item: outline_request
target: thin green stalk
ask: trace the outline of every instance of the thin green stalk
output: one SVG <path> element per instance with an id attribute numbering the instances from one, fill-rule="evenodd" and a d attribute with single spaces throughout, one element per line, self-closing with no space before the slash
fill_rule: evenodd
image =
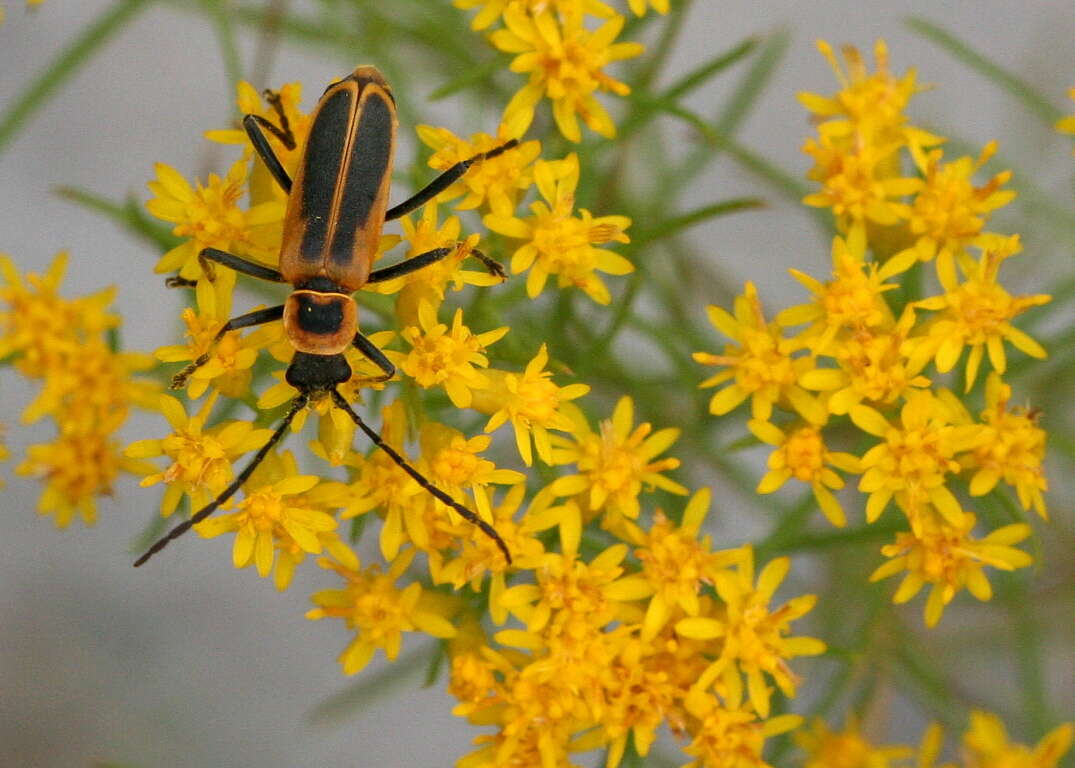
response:
<path id="1" fill-rule="evenodd" d="M 232 95 L 236 85 L 243 77 L 241 62 L 229 0 L 201 0 L 214 28 L 223 61 L 226 79 L 227 104 L 229 111 L 234 108 Z"/>
<path id="2" fill-rule="evenodd" d="M 59 53 L 46 67 L 16 98 L 0 119 L 0 153 L 17 134 L 22 125 L 56 93 L 91 57 L 105 46 L 135 15 L 149 5 L 150 0 L 121 0 L 94 21 L 72 42 Z"/>
<path id="3" fill-rule="evenodd" d="M 422 679 L 428 668 L 424 662 L 436 652 L 436 644 L 426 644 L 416 650 L 405 652 L 395 661 L 376 671 L 367 670 L 361 679 L 325 699 L 314 708 L 307 718 L 310 724 L 316 726 L 331 726 L 345 720 L 353 721 L 363 711 L 372 711 L 371 705 L 396 692 L 405 686 Z"/>
<path id="4" fill-rule="evenodd" d="M 909 28 L 947 51 L 952 55 L 993 82 L 1023 103 L 1025 107 L 1051 126 L 1062 114 L 1059 109 L 1052 105 L 1044 96 L 1022 79 L 971 47 L 940 26 L 921 17 L 911 17 L 905 22 Z"/>

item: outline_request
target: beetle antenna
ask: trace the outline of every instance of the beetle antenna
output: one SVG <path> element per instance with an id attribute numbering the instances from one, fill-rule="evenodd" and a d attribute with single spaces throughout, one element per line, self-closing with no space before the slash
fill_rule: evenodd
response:
<path id="1" fill-rule="evenodd" d="M 176 526 L 163 537 L 157 541 L 134 563 L 134 567 L 139 567 L 173 540 L 183 535 L 193 526 L 199 523 L 209 516 L 222 504 L 232 497 L 283 436 L 299 411 L 307 405 L 309 398 L 308 394 L 302 392 L 292 402 L 280 425 L 251 461 L 238 476 L 218 497 L 187 520 Z"/>
<path id="2" fill-rule="evenodd" d="M 494 541 L 510 565 L 512 559 L 507 546 L 494 527 L 473 512 L 457 502 L 441 489 L 435 486 L 416 469 L 407 462 L 392 446 L 385 442 L 379 434 L 365 423 L 335 388 L 331 392 L 334 403 L 347 414 L 375 445 L 389 455 L 391 459 L 423 488 L 440 501 L 451 507 L 464 518 L 476 526 L 487 536 Z"/>

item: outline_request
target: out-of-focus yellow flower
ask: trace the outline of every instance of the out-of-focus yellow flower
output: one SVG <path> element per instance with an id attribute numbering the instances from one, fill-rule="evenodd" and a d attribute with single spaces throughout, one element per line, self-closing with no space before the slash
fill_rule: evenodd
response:
<path id="1" fill-rule="evenodd" d="M 479 30 L 486 28 L 498 19 L 509 5 L 519 6 L 533 13 L 551 10 L 555 11 L 561 18 L 569 16 L 579 16 L 586 14 L 602 18 L 607 18 L 617 15 L 614 10 L 599 0 L 453 0 L 453 5 L 463 10 L 469 10 L 480 6 L 480 10 L 472 21 L 472 29 Z M 663 0 L 655 0 L 659 3 Z"/>
<path id="2" fill-rule="evenodd" d="M 191 399 L 198 399 L 211 385 L 227 397 L 240 397 L 249 391 L 252 367 L 256 361 L 258 348 L 264 345 L 264 329 L 242 336 L 239 330 L 226 333 L 218 342 L 214 341 L 217 334 L 231 317 L 231 296 L 237 275 L 233 270 L 223 269 L 218 271 L 215 281 L 201 280 L 196 287 L 197 313 L 190 307 L 183 309 L 182 318 L 187 327 L 187 335 L 190 340 L 187 344 L 165 346 L 157 350 L 156 356 L 160 361 L 172 363 L 198 360 L 203 355 L 209 355 L 208 360 L 191 374 L 187 391 Z"/>
<path id="3" fill-rule="evenodd" d="M 94 337 L 119 325 L 119 318 L 105 310 L 115 297 L 115 288 L 108 288 L 91 295 L 74 299 L 65 299 L 58 294 L 69 260 L 67 251 L 58 252 L 45 274 L 28 273 L 24 281 L 9 256 L 0 253 L 0 301 L 8 308 L 0 310 L 0 361 L 14 355 L 16 368 L 25 376 L 40 378 L 53 371 L 67 367 L 65 361 L 77 347 Z"/>
<path id="4" fill-rule="evenodd" d="M 562 412 L 561 405 L 584 395 L 590 390 L 588 385 L 577 383 L 561 387 L 552 382 L 552 373 L 545 370 L 548 360 L 547 345 L 543 345 L 521 374 L 491 369 L 484 373 L 491 384 L 487 389 L 475 391 L 472 407 L 491 416 L 485 427 L 485 432 L 493 432 L 509 420 L 513 428 L 516 445 L 520 456 L 528 467 L 533 463 L 533 448 L 545 464 L 553 464 L 551 442 L 548 430 L 571 431 L 575 423 Z"/>
<path id="5" fill-rule="evenodd" d="M 670 0 L 628 0 L 629 6 L 636 16 L 641 16 L 645 15 L 647 9 L 647 5 L 651 6 L 654 10 L 663 15 L 668 13 L 670 8 Z"/>
<path id="6" fill-rule="evenodd" d="M 1011 546 L 1027 538 L 1032 532 L 1027 524 L 1013 524 L 1001 527 L 980 540 L 973 540 L 970 535 L 976 521 L 973 514 L 960 511 L 959 518 L 952 522 L 949 517 L 921 516 L 913 532 L 897 533 L 895 543 L 882 547 L 882 553 L 891 560 L 874 570 L 869 580 L 876 581 L 906 570 L 906 574 L 893 598 L 893 602 L 899 604 L 909 601 L 927 584 L 932 585 L 924 610 L 925 623 L 931 627 L 938 623 L 945 607 L 959 591 L 965 588 L 979 600 L 988 601 L 993 592 L 982 570 L 986 565 L 1008 571 L 1028 566 L 1032 561 L 1031 556 Z"/>
<path id="7" fill-rule="evenodd" d="M 450 619 L 455 611 L 455 601 L 443 595 L 424 590 L 419 582 L 412 582 L 402 589 L 394 585 L 413 561 L 416 550 L 410 548 L 395 558 L 387 572 L 383 573 L 376 563 L 361 570 L 359 564 L 347 565 L 323 557 L 317 562 L 321 567 L 335 571 L 345 582 L 343 588 L 319 591 L 310 598 L 318 606 L 306 613 L 308 619 L 342 618 L 348 628 L 356 630 L 356 636 L 338 658 L 345 674 L 352 675 L 362 670 L 370 661 L 378 648 L 383 649 L 388 660 L 395 660 L 401 648 L 403 632 L 420 631 L 437 638 L 452 638 L 456 633 Z"/>
<path id="8" fill-rule="evenodd" d="M 1020 406 L 1010 407 L 1011 387 L 1003 382 L 998 374 L 991 372 L 986 383 L 986 409 L 980 414 L 988 437 L 969 454 L 960 459 L 963 466 L 974 471 L 969 484 L 971 496 L 980 496 L 991 492 L 1000 479 L 1014 488 L 1024 509 L 1034 508 L 1043 518 L 1047 518 L 1043 493 L 1049 489 L 1043 466 L 1047 434 L 1038 425 L 1037 413 Z"/>
<path id="9" fill-rule="evenodd" d="M 916 307 L 941 313 L 927 324 L 922 335 L 909 339 L 905 344 L 911 367 L 932 359 L 940 373 L 950 371 L 959 360 L 966 345 L 971 348 L 966 364 L 965 390 L 970 391 L 976 379 L 981 361 L 986 352 L 994 370 L 1002 375 L 1006 369 L 1005 340 L 1032 357 L 1041 359 L 1047 357 L 1044 348 L 1027 334 L 1010 323 L 1015 317 L 1031 308 L 1049 302 L 1051 297 L 1043 294 L 1013 297 L 997 281 L 1001 263 L 1019 249 L 1018 236 L 1013 236 L 1003 249 L 985 251 L 962 283 L 949 282 L 942 277 L 945 294 L 917 302 Z"/>
<path id="10" fill-rule="evenodd" d="M 599 89 L 625 96 L 630 90 L 628 86 L 606 74 L 602 69 L 611 62 L 640 55 L 645 47 L 633 42 L 614 43 L 626 20 L 617 13 L 592 33 L 586 28 L 580 15 L 571 14 L 559 19 L 548 11 L 530 13 L 522 4 L 512 3 L 502 12 L 506 28 L 493 32 L 489 39 L 499 50 L 516 55 L 510 67 L 514 72 L 530 74 L 529 82 L 511 99 L 504 113 L 504 122 L 510 126 L 512 135 L 522 135 L 532 122 L 536 105 L 544 95 L 552 101 L 554 120 L 563 136 L 573 142 L 581 141 L 578 117 L 592 130 L 607 138 L 612 138 L 616 131 L 612 118 L 594 95 Z"/>
<path id="11" fill-rule="evenodd" d="M 815 595 L 799 596 L 774 609 L 768 608 L 773 596 L 791 566 L 788 558 L 779 558 L 766 564 L 754 583 L 754 561 L 752 549 L 747 546 L 741 559 L 733 569 L 717 572 L 714 578 L 715 589 L 725 605 L 718 615 L 683 618 L 676 623 L 676 634 L 700 640 L 721 638 L 723 645 L 719 656 L 698 680 L 693 688 L 703 692 L 719 681 L 733 701 L 738 701 L 742 685 L 740 674 L 744 677 L 750 706 L 763 719 L 769 716 L 770 691 L 764 676 L 769 675 L 787 697 L 795 696 L 796 678 L 786 662 L 792 657 L 824 653 L 826 646 L 822 641 L 812 637 L 788 637 L 791 622 L 809 612 L 818 600 Z"/>
<path id="12" fill-rule="evenodd" d="M 174 512 L 184 494 L 189 495 L 192 510 L 200 509 L 224 490 L 233 478 L 232 462 L 241 455 L 264 445 L 272 433 L 271 429 L 255 429 L 250 422 L 236 420 L 219 423 L 208 429 L 206 425 L 219 394 L 214 391 L 195 415 L 188 416 L 182 404 L 175 397 L 160 395 L 158 408 L 173 429 L 173 433 L 162 439 L 148 439 L 137 441 L 127 446 L 124 452 L 130 458 L 144 459 L 166 456 L 172 461 L 163 472 L 156 468 L 139 483 L 144 488 L 164 481 L 167 486 L 161 501 L 161 515 L 167 517 Z"/>
<path id="13" fill-rule="evenodd" d="M 792 357 L 804 342 L 784 338 L 779 324 L 766 322 L 755 285 L 747 281 L 743 294 L 735 299 L 734 316 L 722 308 L 712 305 L 707 308 L 709 319 L 716 329 L 733 342 L 726 346 L 722 355 L 695 351 L 693 357 L 697 362 L 727 368 L 699 384 L 703 388 L 715 386 L 728 381 L 733 382 L 715 394 L 710 401 L 710 412 L 717 415 L 728 413 L 748 398 L 752 399 L 753 418 L 764 421 L 770 419 L 774 404 L 786 403 L 810 423 L 821 424 L 826 420 L 825 409 L 799 383 L 800 378 L 815 366 L 814 359 L 804 356 Z"/>
<path id="14" fill-rule="evenodd" d="M 914 749 L 904 746 L 876 746 L 864 737 L 855 718 L 850 718 L 842 731 L 832 731 L 820 717 L 812 721 L 810 730 L 800 730 L 794 735 L 795 741 L 807 756 L 802 768 L 896 768 L 896 763 L 901 765 L 914 754 Z"/>
<path id="15" fill-rule="evenodd" d="M 316 488 L 321 479 L 314 475 L 299 475 L 293 454 L 288 453 L 268 455 L 245 484 L 246 495 L 233 512 L 212 517 L 196 525 L 194 530 L 207 539 L 227 533 L 236 533 L 233 548 L 233 563 L 236 568 L 245 568 L 253 563 L 262 579 L 274 570 L 274 583 L 281 592 L 289 586 L 295 567 L 308 554 L 318 554 L 326 550 L 345 567 L 357 568 L 358 560 L 335 532 L 337 521 L 327 510 L 340 506 L 339 496 L 333 487 Z"/>
<path id="16" fill-rule="evenodd" d="M 418 311 L 420 327 L 410 326 L 401 331 L 401 337 L 413 347 L 409 353 L 385 352 L 401 370 L 423 388 L 442 386 L 456 408 L 465 408 L 471 405 L 473 389 L 486 389 L 489 385 L 488 378 L 477 369 L 488 367 L 488 359 L 484 353 L 485 349 L 506 335 L 509 329 L 504 327 L 476 335 L 464 324 L 462 309 L 457 309 L 450 327 L 437 321 L 435 307 L 424 301 Z"/>
<path id="17" fill-rule="evenodd" d="M 698 721 L 693 740 L 683 751 L 696 758 L 682 768 L 709 768 L 715 766 L 730 768 L 772 768 L 762 758 L 765 740 L 770 737 L 793 730 L 801 724 L 803 717 L 796 715 L 783 715 L 767 720 L 762 718 L 737 696 L 732 696 L 730 700 L 722 702 L 713 695 L 700 689 L 691 690 L 686 700 L 686 707 L 691 716 Z"/>
<path id="18" fill-rule="evenodd" d="M 239 208 L 239 201 L 245 193 L 248 165 L 245 160 L 235 162 L 224 178 L 211 173 L 207 183 L 192 187 L 178 171 L 162 162 L 155 165 L 157 178 L 146 185 L 155 196 L 145 203 L 147 210 L 156 217 L 175 224 L 172 233 L 187 240 L 166 253 L 158 262 L 154 270 L 160 273 L 177 271 L 180 278 L 195 280 L 202 276 L 202 267 L 198 257 L 202 249 L 210 246 L 274 266 L 278 259 L 279 227 L 284 215 L 284 202 L 277 200 L 261 203 L 246 210 Z M 232 272 L 224 267 L 216 273 Z"/>
<path id="19" fill-rule="evenodd" d="M 524 219 L 488 213 L 482 220 L 489 229 L 514 239 L 527 241 L 514 252 L 511 263 L 512 273 L 519 274 L 527 271 L 527 294 L 533 299 L 542 292 L 549 276 L 557 276 L 559 287 L 573 286 L 579 288 L 599 304 L 608 304 L 611 299 L 608 289 L 596 272 L 622 276 L 634 271 L 634 266 L 623 257 L 609 250 L 593 247 L 610 242 L 630 242 L 625 232 L 632 222 L 625 216 L 593 216 L 588 210 L 580 209 L 578 217 L 574 215 L 575 192 L 579 178 L 578 156 L 572 152 L 567 158 L 557 161 L 538 161 L 535 167 L 535 182 L 545 202 L 535 201 L 530 207 L 533 215 Z"/>
<path id="20" fill-rule="evenodd" d="M 768 458 L 769 471 L 763 476 L 756 489 L 759 494 L 771 493 L 782 487 L 787 480 L 793 478 L 811 486 L 815 499 L 828 520 L 838 528 L 846 525 L 846 518 L 842 507 L 832 491 L 844 488 L 844 480 L 832 470 L 829 465 L 850 473 L 861 473 L 861 464 L 858 458 L 848 453 L 827 450 L 820 427 L 809 425 L 789 428 L 785 431 L 769 422 L 751 420 L 748 425 L 752 433 L 762 441 L 778 448 Z"/>
<path id="21" fill-rule="evenodd" d="M 994 714 L 976 710 L 971 713 L 969 727 L 963 738 L 963 751 L 966 768 L 1054 768 L 1069 749 L 1075 736 L 1075 728 L 1072 723 L 1065 723 L 1053 729 L 1033 747 L 1010 742 L 1003 722 Z"/>
<path id="22" fill-rule="evenodd" d="M 493 158 L 482 160 L 471 166 L 463 177 L 445 191 L 439 199 L 447 200 L 464 196 L 455 207 L 460 210 L 470 210 L 485 205 L 489 212 L 502 216 L 513 216 L 519 196 L 533 183 L 533 163 L 540 154 L 541 146 L 539 140 L 524 141 L 516 147 Z M 443 171 L 458 163 L 501 146 L 507 139 L 516 138 L 505 134 L 504 125 L 496 137 L 485 133 L 474 134 L 468 141 L 457 137 L 449 129 L 420 124 L 416 130 L 420 139 L 435 151 L 427 163 L 432 168 Z"/>
<path id="23" fill-rule="evenodd" d="M 1062 118 L 1056 122 L 1055 129 L 1061 133 L 1070 134 L 1075 134 L 1075 115 L 1070 115 Z M 1068 92 L 1068 97 L 1075 100 L 1075 88 L 1071 88 Z M 1075 154 L 1075 148 L 1072 153 Z"/>
<path id="24" fill-rule="evenodd" d="M 661 459 L 656 458 L 669 448 L 681 432 L 677 428 L 665 428 L 652 433 L 652 425 L 646 422 L 633 427 L 634 410 L 631 398 L 623 397 L 617 403 L 611 420 L 602 422 L 598 432 L 594 432 L 583 414 L 572 403 L 561 406 L 576 425 L 569 436 L 551 435 L 554 465 L 575 464 L 578 473 L 559 477 L 548 488 L 553 496 L 579 496 L 592 513 L 604 512 L 604 523 L 614 529 L 623 518 L 634 521 L 640 514 L 639 496 L 644 487 L 656 487 L 678 495 L 687 495 L 687 488 L 661 474 L 679 467 L 679 459 L 669 457 Z"/>

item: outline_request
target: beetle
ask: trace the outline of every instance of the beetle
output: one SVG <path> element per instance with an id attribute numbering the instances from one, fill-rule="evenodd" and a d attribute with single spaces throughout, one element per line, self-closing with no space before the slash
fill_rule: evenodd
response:
<path id="1" fill-rule="evenodd" d="M 283 436 L 297 414 L 311 402 L 328 397 L 353 420 L 357 427 L 424 489 L 493 539 L 510 564 L 510 552 L 494 528 L 425 478 L 358 416 L 336 388 L 353 374 L 343 352 L 352 345 L 384 372 L 375 381 L 388 381 L 396 369 L 383 353 L 358 330 L 358 307 L 351 294 L 366 285 L 407 275 L 447 257 L 455 248 L 444 247 L 425 252 L 388 267 L 372 270 L 383 224 L 418 209 L 460 178 L 474 162 L 492 158 L 518 145 L 515 139 L 455 164 L 406 201 L 387 208 L 397 125 L 396 105 L 390 87 L 375 66 L 360 66 L 346 77 L 327 86 L 316 107 L 294 182 L 262 132 L 267 130 L 291 150 L 296 143 L 278 96 L 269 93 L 269 102 L 280 119 L 280 127 L 259 115 L 245 115 L 242 124 L 255 150 L 275 180 L 288 195 L 278 271 L 215 248 L 205 248 L 199 254 L 205 275 L 211 279 L 213 262 L 252 277 L 294 286 L 283 305 L 256 310 L 227 321 L 211 342 L 215 344 L 228 332 L 282 319 L 286 336 L 296 351 L 284 377 L 298 391 L 277 428 L 244 469 L 217 498 L 155 542 L 133 565 L 138 567 L 232 497 Z M 210 359 L 208 350 L 172 378 L 172 389 L 182 388 L 191 374 Z M 498 263 L 476 251 L 470 252 L 493 273 L 505 277 Z M 191 281 L 171 278 L 168 286 L 192 285 Z"/>

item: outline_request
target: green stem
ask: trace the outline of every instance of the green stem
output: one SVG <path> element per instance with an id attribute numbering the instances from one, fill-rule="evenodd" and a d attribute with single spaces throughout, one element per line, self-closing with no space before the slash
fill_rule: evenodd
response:
<path id="1" fill-rule="evenodd" d="M 149 0 L 121 0 L 94 21 L 47 66 L 15 99 L 13 103 L 0 120 L 0 152 L 12 140 L 23 124 L 39 109 L 44 106 L 59 88 L 63 85 L 130 20 L 140 11 L 149 5 Z"/>

